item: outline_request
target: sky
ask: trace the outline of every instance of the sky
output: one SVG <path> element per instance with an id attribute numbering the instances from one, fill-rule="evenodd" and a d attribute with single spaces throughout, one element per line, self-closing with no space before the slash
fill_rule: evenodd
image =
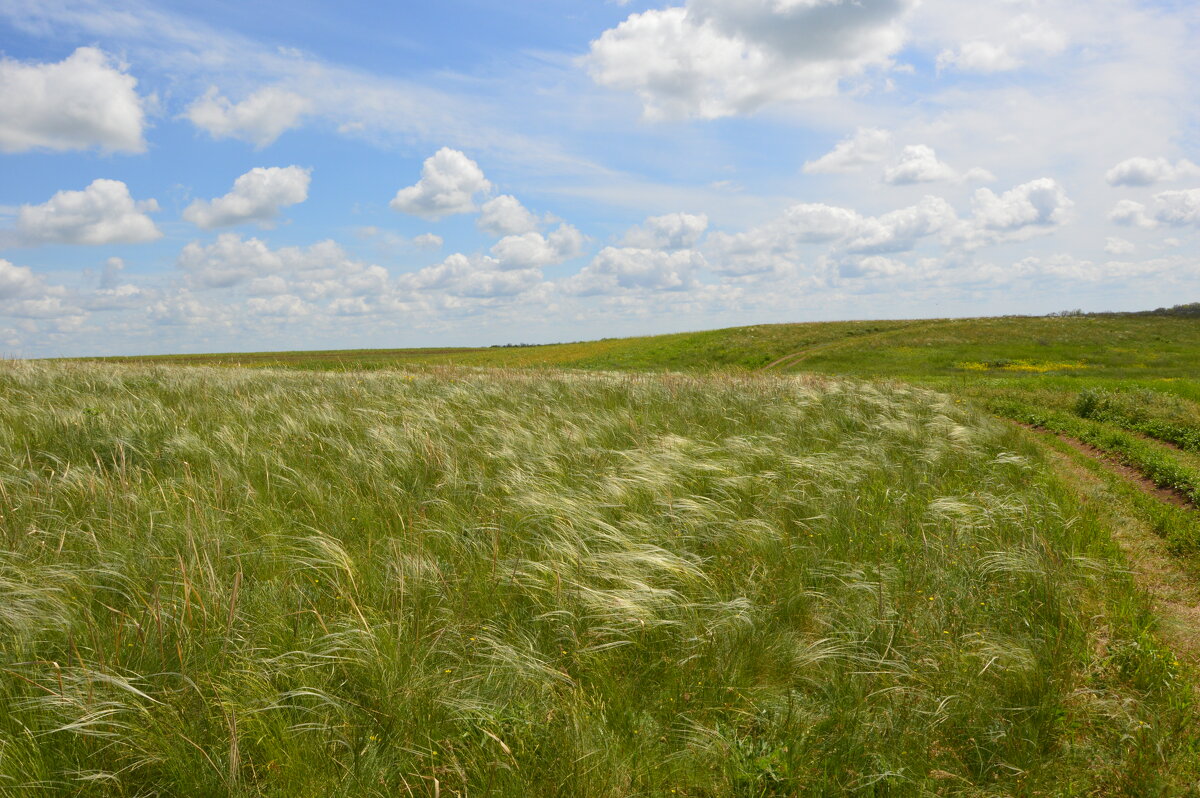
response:
<path id="1" fill-rule="evenodd" d="M 1200 300 L 1200 5 L 1191 0 L 625 0 L 441 0 L 437 3 L 293 0 L 286 5 L 215 0 L 0 0 L 0 356 L 21 357 L 546 343 L 778 322 L 1139 310 Z"/>

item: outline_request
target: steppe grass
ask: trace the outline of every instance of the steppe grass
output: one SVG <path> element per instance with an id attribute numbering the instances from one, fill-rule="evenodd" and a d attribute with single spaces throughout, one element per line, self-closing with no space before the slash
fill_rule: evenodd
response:
<path id="1" fill-rule="evenodd" d="M 0 373 L 0 795 L 444 796 L 1149 795 L 1181 793 L 1198 778 L 1191 675 L 1154 638 L 1152 616 L 1121 569 L 1108 533 L 1047 470 L 1023 434 L 943 395 L 912 387 L 807 378 L 535 373 L 453 370 L 363 374 L 5 363 Z"/>
<path id="2" fill-rule="evenodd" d="M 308 370 L 377 370 L 429 365 L 568 368 L 594 370 L 710 372 L 714 370 L 751 371 L 777 363 L 780 370 L 905 379 L 996 379 L 1016 385 L 1047 385 L 1053 382 L 1073 393 L 1090 380 L 1151 380 L 1165 378 L 1191 380 L 1200 372 L 1200 319 L 1167 315 L 1097 314 L 1089 316 L 895 320 L 768 324 L 694 332 L 536 346 L 238 353 L 109 359 L 125 362 L 284 367 Z M 1193 383 L 1191 398 L 1200 399 L 1200 391 Z"/>

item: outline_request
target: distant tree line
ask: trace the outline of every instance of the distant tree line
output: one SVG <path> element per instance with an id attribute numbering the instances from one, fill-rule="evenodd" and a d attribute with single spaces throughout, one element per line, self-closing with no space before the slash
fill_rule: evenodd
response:
<path id="1" fill-rule="evenodd" d="M 1168 308 L 1159 308 L 1155 310 L 1141 312 L 1135 315 L 1153 315 L 1183 317 L 1200 317 L 1200 301 L 1191 303 L 1178 305 Z"/>
<path id="2" fill-rule="evenodd" d="M 1047 317 L 1075 317 L 1118 316 L 1128 315 L 1137 316 L 1154 316 L 1185 317 L 1189 318 L 1200 317 L 1200 301 L 1168 307 L 1162 307 L 1152 310 L 1129 312 L 1085 312 L 1080 309 L 1064 310 L 1046 314 Z"/>

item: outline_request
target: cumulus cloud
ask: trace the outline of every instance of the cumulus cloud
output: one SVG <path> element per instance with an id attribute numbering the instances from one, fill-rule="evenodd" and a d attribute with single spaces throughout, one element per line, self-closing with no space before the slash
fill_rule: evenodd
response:
<path id="1" fill-rule="evenodd" d="M 968 72 L 991 73 L 1013 70 L 1024 66 L 1032 57 L 1056 55 L 1064 50 L 1068 43 L 1067 37 L 1048 21 L 1028 14 L 1017 16 L 1003 28 L 987 37 L 972 39 L 955 48 L 945 49 L 937 56 L 938 69 L 955 69 Z"/>
<path id="2" fill-rule="evenodd" d="M 254 315 L 279 318 L 299 318 L 313 314 L 314 308 L 297 296 L 289 294 L 282 294 L 266 298 L 252 298 L 246 301 L 246 309 Z"/>
<path id="3" fill-rule="evenodd" d="M 29 295 L 36 292 L 42 287 L 42 283 L 28 267 L 17 266 L 5 259 L 0 259 L 0 300 L 4 300 Z"/>
<path id="4" fill-rule="evenodd" d="M 547 236 L 532 232 L 504 237 L 492 247 L 491 253 L 499 263 L 501 268 L 508 269 L 544 268 L 578 256 L 581 252 L 584 239 L 581 233 L 572 225 L 563 224 Z"/>
<path id="5" fill-rule="evenodd" d="M 281 208 L 307 200 L 311 170 L 295 166 L 284 167 L 255 168 L 237 178 L 230 193 L 210 201 L 196 200 L 183 211 L 183 218 L 206 230 L 256 221 L 264 226 L 276 218 Z"/>
<path id="6" fill-rule="evenodd" d="M 219 236 L 216 242 L 206 246 L 196 242 L 188 243 L 177 258 L 177 266 L 187 274 L 189 284 L 197 288 L 223 288 L 241 283 L 257 275 L 280 271 L 284 265 L 278 253 L 271 250 L 266 243 L 256 238 L 245 240 L 235 233 L 226 233 Z"/>
<path id="7" fill-rule="evenodd" d="M 450 215 L 473 212 L 476 208 L 475 195 L 490 191 L 491 185 L 478 165 L 460 151 L 444 147 L 424 162 L 421 178 L 415 185 L 400 189 L 389 205 L 395 210 L 434 220 Z"/>
<path id="8" fill-rule="evenodd" d="M 538 268 L 516 268 L 506 269 L 499 259 L 487 256 L 470 256 L 455 252 L 441 263 L 398 277 L 397 282 L 400 289 L 411 291 L 436 291 L 452 296 L 484 299 L 515 296 L 530 290 L 542 282 L 542 271 Z"/>
<path id="9" fill-rule="evenodd" d="M 151 297 L 151 293 L 134 284 L 123 284 L 99 289 L 82 298 L 82 304 L 85 309 L 94 311 L 115 310 L 127 310 L 145 306 Z"/>
<path id="10" fill-rule="evenodd" d="M 815 160 L 806 162 L 803 168 L 804 173 L 846 173 L 860 171 L 864 166 L 881 162 L 886 158 L 892 143 L 892 134 L 888 131 L 875 128 L 858 128 L 853 136 L 845 138 L 837 143 L 832 151 Z"/>
<path id="11" fill-rule="evenodd" d="M 893 277 L 905 273 L 909 268 L 906 263 L 897 259 L 879 255 L 870 255 L 863 257 L 847 259 L 840 265 L 839 273 L 842 277 L 853 278 L 868 278 Z"/>
<path id="12" fill-rule="evenodd" d="M 539 219 L 522 205 L 518 199 L 510 195 L 500 195 L 483 204 L 477 225 L 480 230 L 499 236 L 520 235 L 537 230 L 540 225 Z"/>
<path id="13" fill-rule="evenodd" d="M 162 234 L 146 213 L 158 211 L 158 204 L 154 199 L 136 201 L 131 197 L 125 182 L 98 178 L 82 191 L 59 191 L 46 203 L 39 205 L 21 205 L 17 217 L 17 236 L 23 244 L 77 244 L 96 245 L 118 243 L 139 243 L 159 239 Z"/>
<path id="14" fill-rule="evenodd" d="M 974 218 L 977 224 L 984 229 L 998 231 L 1012 231 L 1029 227 L 1053 227 L 1065 223 L 1067 215 L 1074 204 L 1067 196 L 1061 185 L 1051 178 L 1043 178 L 1020 185 L 998 196 L 988 188 L 977 189 L 973 199 Z"/>
<path id="15" fill-rule="evenodd" d="M 386 290 L 389 278 L 386 269 L 353 259 L 335 241 L 325 240 L 306 247 L 286 247 L 274 250 L 258 238 L 244 239 L 236 233 L 223 233 L 210 245 L 192 242 L 184 247 L 177 259 L 177 267 L 185 273 L 188 287 L 198 290 L 228 288 L 245 285 L 249 293 L 261 295 L 296 294 L 309 301 L 380 293 Z"/>
<path id="16" fill-rule="evenodd" d="M 1200 225 L 1200 188 L 1191 190 L 1163 192 L 1155 196 L 1153 202 L 1153 212 L 1155 220 L 1163 224 L 1175 226 L 1190 225 Z"/>
<path id="17" fill-rule="evenodd" d="M 1118 202 L 1109 216 L 1110 220 L 1119 225 L 1153 228 L 1165 225 L 1177 227 L 1191 225 L 1200 227 L 1200 189 L 1162 192 L 1154 196 L 1149 207 L 1139 202 L 1124 200 Z"/>
<path id="18" fill-rule="evenodd" d="M 234 103 L 221 95 L 216 87 L 210 87 L 207 92 L 188 107 L 184 116 L 215 139 L 231 138 L 246 141 L 261 149 L 271 144 L 284 132 L 297 126 L 304 115 L 312 110 L 313 104 L 309 99 L 277 87 L 266 87 L 255 92 L 240 102 Z"/>
<path id="19" fill-rule="evenodd" d="M 78 325 L 86 318 L 83 310 L 66 299 L 68 292 L 63 286 L 47 284 L 44 279 L 33 272 L 28 267 L 18 266 L 5 259 L 0 259 L 0 316 L 51 323 L 53 329 L 63 329 Z"/>
<path id="20" fill-rule="evenodd" d="M 650 217 L 642 225 L 631 228 L 622 239 L 622 245 L 626 247 L 652 249 L 688 249 L 694 246 L 707 230 L 709 221 L 706 214 L 671 213 L 666 215 Z"/>
<path id="21" fill-rule="evenodd" d="M 944 199 L 929 196 L 924 198 L 917 204 L 875 217 L 866 217 L 851 209 L 819 203 L 801 203 L 788 208 L 782 216 L 756 228 L 738 234 L 716 233 L 709 236 L 705 250 L 713 270 L 734 275 L 746 275 L 793 268 L 806 259 L 804 245 L 831 244 L 833 252 L 866 255 L 907 251 L 916 247 L 920 239 L 948 230 L 958 221 L 955 211 Z"/>
<path id="22" fill-rule="evenodd" d="M 66 301 L 60 296 L 44 296 L 39 298 L 22 300 L 5 305 L 4 310 L 4 315 L 17 318 L 51 320 L 63 321 L 73 317 L 82 321 L 83 314 L 82 309 Z"/>
<path id="23" fill-rule="evenodd" d="M 1148 215 L 1146 205 L 1130 200 L 1121 200 L 1114 207 L 1108 217 L 1113 223 L 1124 226 L 1150 228 L 1157 227 L 1157 222 Z"/>
<path id="24" fill-rule="evenodd" d="M 606 247 L 579 273 L 563 282 L 565 292 L 580 295 L 612 294 L 622 290 L 680 291 L 695 285 L 694 274 L 706 265 L 703 255 L 693 250 L 666 251 L 631 247 Z"/>
<path id="25" fill-rule="evenodd" d="M 421 249 L 439 249 L 444 245 L 444 241 L 442 237 L 432 233 L 426 233 L 415 236 L 411 242 L 417 247 Z"/>
<path id="26" fill-rule="evenodd" d="M 841 81 L 876 67 L 886 67 L 905 41 L 903 18 L 914 3 L 907 0 L 690 0 L 685 6 L 635 13 L 593 42 L 585 63 L 593 79 L 601 85 L 637 93 L 649 118 L 715 118 L 752 112 L 768 104 L 836 95 Z"/>
<path id="27" fill-rule="evenodd" d="M 102 51 L 91 47 L 81 47 L 62 62 L 47 64 L 26 64 L 7 58 L 0 60 L 0 152 L 12 153 L 38 149 L 63 150 L 98 148 L 107 152 L 144 152 L 146 147 L 143 137 L 144 115 L 143 100 L 136 92 L 137 81 Z"/>
<path id="28" fill-rule="evenodd" d="M 897 163 L 884 171 L 884 182 L 894 185 L 905 185 L 928 182 L 947 182 L 957 180 L 959 176 L 953 168 L 939 160 L 934 149 L 925 145 L 911 145 L 905 147 Z"/>
<path id="29" fill-rule="evenodd" d="M 853 233 L 844 240 L 841 248 L 848 252 L 877 254 L 908 251 L 914 248 L 918 240 L 946 230 L 957 221 L 957 214 L 945 200 L 939 197 L 926 196 L 917 204 L 878 216 L 861 219 Z"/>
<path id="30" fill-rule="evenodd" d="M 1121 162 L 1108 171 L 1105 176 L 1108 183 L 1115 186 L 1148 186 L 1156 183 L 1174 181 L 1184 178 L 1200 176 L 1200 167 L 1188 160 L 1182 159 L 1173 164 L 1165 158 L 1134 157 Z"/>

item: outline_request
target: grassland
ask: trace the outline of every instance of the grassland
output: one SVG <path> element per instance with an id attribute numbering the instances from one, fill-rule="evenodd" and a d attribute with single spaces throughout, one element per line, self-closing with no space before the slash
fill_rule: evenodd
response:
<path id="1" fill-rule="evenodd" d="M 1087 316 L 877 321 L 763 325 L 669 335 L 535 346 L 453 349 L 359 350 L 107 358 L 110 362 L 284 367 L 317 370 L 371 370 L 432 365 L 559 368 L 636 371 L 750 371 L 776 364 L 771 370 L 816 372 L 848 376 L 962 380 L 996 378 L 1019 382 L 1032 376 L 1061 377 L 1079 384 L 1114 379 L 1159 381 L 1200 375 L 1200 322 L 1197 318 L 1130 314 L 1103 314 Z M 1192 388 L 1192 398 L 1200 398 L 1200 391 Z"/>
<path id="2" fill-rule="evenodd" d="M 267 353 L 114 359 L 125 362 L 287 367 L 304 370 L 375 370 L 445 365 L 638 371 L 815 373 L 871 379 L 892 379 L 927 386 L 974 402 L 995 414 L 1076 437 L 1146 474 L 1155 482 L 1195 501 L 1200 495 L 1200 315 L 1194 305 L 1172 311 L 1143 314 L 1114 314 L 765 325 L 671 335 L 540 346 L 466 349 Z M 1180 541 L 1191 535 L 1200 547 L 1200 530 L 1180 528 L 1171 533 Z M 1090 406 L 1081 405 L 1081 397 L 1092 397 Z"/>
<path id="3" fill-rule="evenodd" d="M 1124 569 L 1106 524 L 1047 469 L 1029 436 L 948 395 L 906 385 L 791 376 L 580 373 L 445 369 L 345 373 L 141 366 L 6 363 L 0 381 L 0 795 L 450 796 L 1143 795 L 1182 794 L 1198 779 L 1193 677 L 1154 633 L 1156 618 Z"/>
<path id="4" fill-rule="evenodd" d="M 494 348 L 270 353 L 114 359 L 123 362 L 285 367 L 304 370 L 379 370 L 450 365 L 585 370 L 808 373 L 900 380 L 946 392 L 973 402 L 995 414 L 1079 439 L 1194 502 L 1200 497 L 1200 309 L 1195 305 L 1151 313 L 766 325 L 641 338 L 616 339 L 570 344 Z M 1167 533 L 1182 547 L 1200 548 L 1200 521 L 1181 516 Z"/>
<path id="5" fill-rule="evenodd" d="M 505 348 L 266 353 L 114 359 L 107 363 L 5 364 L 0 383 L 0 795 L 413 795 L 417 796 L 1188 795 L 1200 785 L 1195 600 L 1200 593 L 1200 320 L 1179 314 L 1115 315 L 768 325 L 643 338 Z"/>

